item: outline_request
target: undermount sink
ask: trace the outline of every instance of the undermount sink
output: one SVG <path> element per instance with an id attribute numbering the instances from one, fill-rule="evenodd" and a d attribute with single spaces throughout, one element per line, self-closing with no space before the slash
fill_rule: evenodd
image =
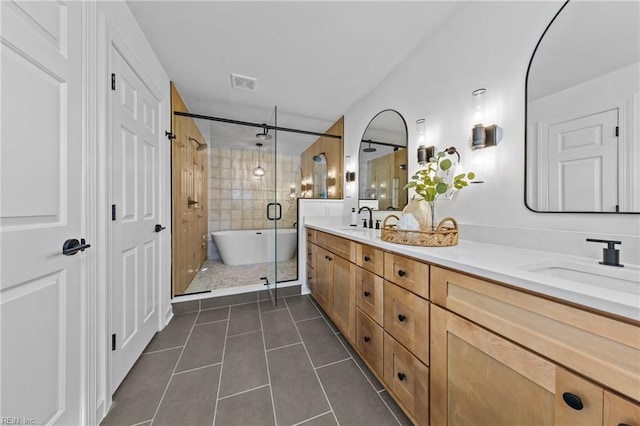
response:
<path id="1" fill-rule="evenodd" d="M 528 271 L 558 278 L 589 286 L 596 286 L 611 291 L 615 291 L 635 295 L 640 293 L 640 269 L 634 266 L 619 267 L 600 265 L 594 260 L 594 264 L 559 260 L 549 260 L 522 266 L 521 268 Z"/>

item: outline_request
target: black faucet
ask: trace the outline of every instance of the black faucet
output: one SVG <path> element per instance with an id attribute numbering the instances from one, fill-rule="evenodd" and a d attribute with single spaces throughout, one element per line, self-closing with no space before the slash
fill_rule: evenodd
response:
<path id="1" fill-rule="evenodd" d="M 603 248 L 603 260 L 599 263 L 604 265 L 611 266 L 623 267 L 625 265 L 619 264 L 619 254 L 620 250 L 615 249 L 615 244 L 620 245 L 623 243 L 620 241 L 593 239 L 587 238 L 586 241 L 591 242 L 596 242 L 603 243 L 607 244 L 607 248 Z"/>
<path id="2" fill-rule="evenodd" d="M 363 209 L 364 210 L 368 210 L 369 214 L 369 218 L 368 225 L 369 228 L 373 228 L 372 210 L 371 208 L 367 206 L 364 206 L 359 208 L 358 213 L 361 213 Z M 367 227 L 366 225 L 365 227 Z"/>

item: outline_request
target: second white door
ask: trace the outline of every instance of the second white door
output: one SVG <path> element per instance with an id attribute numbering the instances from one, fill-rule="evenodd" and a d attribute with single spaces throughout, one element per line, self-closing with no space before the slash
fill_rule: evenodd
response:
<path id="1" fill-rule="evenodd" d="M 159 239 L 161 235 L 155 225 L 165 225 L 159 223 L 160 213 L 159 151 L 161 137 L 159 127 L 160 102 L 119 51 L 112 45 L 111 50 L 112 91 L 111 101 L 111 151 L 112 155 L 111 180 L 112 219 L 111 224 L 111 336 L 112 340 L 111 375 L 111 392 L 115 391 L 157 330 L 159 314 L 157 287 L 159 279 L 160 261 Z"/>

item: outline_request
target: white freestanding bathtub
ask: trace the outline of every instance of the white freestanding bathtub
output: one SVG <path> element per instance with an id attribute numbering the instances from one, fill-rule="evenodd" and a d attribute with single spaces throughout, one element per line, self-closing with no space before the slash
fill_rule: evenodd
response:
<path id="1" fill-rule="evenodd" d="M 242 230 L 220 231 L 211 233 L 212 239 L 217 248 L 223 263 L 227 265 L 239 265 L 274 262 L 275 242 L 274 240 L 276 233 L 274 229 L 264 229 L 262 230 Z M 286 228 L 277 230 L 277 261 L 283 261 L 291 259 L 296 254 L 297 242 L 297 229 Z"/>

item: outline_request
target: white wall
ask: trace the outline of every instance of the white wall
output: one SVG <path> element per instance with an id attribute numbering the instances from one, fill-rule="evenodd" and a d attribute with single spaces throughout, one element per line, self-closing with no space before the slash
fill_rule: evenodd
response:
<path id="1" fill-rule="evenodd" d="M 622 239 L 621 261 L 638 264 L 640 240 L 640 215 L 569 214 L 533 213 L 526 208 L 524 202 L 524 105 L 526 71 L 533 49 L 546 26 L 560 7 L 561 1 L 544 2 L 469 2 L 464 4 L 446 25 L 426 41 L 373 91 L 345 114 L 345 154 L 357 158 L 359 142 L 370 119 L 381 110 L 391 108 L 402 114 L 408 124 L 409 138 L 409 175 L 417 169 L 415 121 L 421 118 L 427 119 L 427 143 L 442 149 L 454 144 L 461 153 L 463 163 L 468 171 L 475 160 L 482 159 L 485 166 L 475 170 L 485 180 L 484 184 L 470 186 L 457 194 L 452 201 L 439 201 L 438 216 L 453 215 L 461 225 L 461 239 L 472 239 L 561 252 L 596 258 L 602 254 L 600 245 L 584 242 L 585 236 Z M 472 153 L 469 149 L 471 128 L 471 91 L 482 87 L 487 88 L 487 118 L 504 129 L 503 138 L 498 146 Z M 347 218 L 356 200 L 345 200 L 344 218 Z"/>

